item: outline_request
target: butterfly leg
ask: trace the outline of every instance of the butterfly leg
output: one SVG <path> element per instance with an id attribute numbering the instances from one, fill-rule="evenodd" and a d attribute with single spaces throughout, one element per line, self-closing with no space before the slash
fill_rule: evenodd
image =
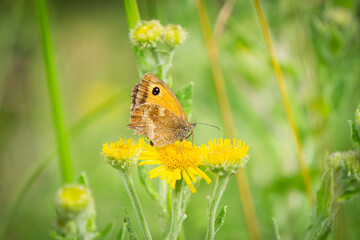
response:
<path id="1" fill-rule="evenodd" d="M 186 138 L 188 139 L 191 135 L 192 137 L 192 143 L 194 146 L 194 135 L 192 130 L 191 132 Z"/>
<path id="2" fill-rule="evenodd" d="M 191 133 L 192 137 L 192 144 L 194 148 L 194 136 L 193 132 Z"/>

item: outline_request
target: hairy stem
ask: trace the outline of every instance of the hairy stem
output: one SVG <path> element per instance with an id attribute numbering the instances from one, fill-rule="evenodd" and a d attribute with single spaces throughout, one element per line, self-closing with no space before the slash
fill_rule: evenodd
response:
<path id="1" fill-rule="evenodd" d="M 126 189 L 136 213 L 141 226 L 144 237 L 149 240 L 152 239 L 142 208 L 137 194 L 130 173 L 126 172 L 121 172 Z"/>
<path id="2" fill-rule="evenodd" d="M 177 182 L 175 188 L 173 191 L 172 202 L 171 223 L 169 236 L 169 240 L 176 240 L 181 231 L 182 223 L 184 219 L 183 213 L 182 210 L 182 202 L 184 186 L 184 182 L 185 181 L 181 180 Z"/>
<path id="3" fill-rule="evenodd" d="M 208 220 L 207 227 L 206 240 L 213 240 L 215 236 L 216 233 L 215 226 L 216 215 L 219 203 L 229 181 L 230 177 L 230 175 L 223 176 L 217 175 L 216 174 L 215 186 L 213 192 L 213 194 L 210 200 L 207 212 L 207 222 Z"/>

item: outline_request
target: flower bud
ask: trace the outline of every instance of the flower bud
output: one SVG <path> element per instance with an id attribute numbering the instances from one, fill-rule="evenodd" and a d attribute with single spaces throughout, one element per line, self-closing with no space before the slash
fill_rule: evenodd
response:
<path id="1" fill-rule="evenodd" d="M 63 217 L 69 218 L 73 218 L 79 214 L 85 211 L 88 206 L 91 199 L 91 195 L 83 185 L 77 184 L 68 184 L 58 190 L 56 194 L 55 201 L 55 207 L 58 214 Z"/>
<path id="2" fill-rule="evenodd" d="M 170 46 L 175 48 L 183 44 L 189 34 L 179 25 L 176 25 L 170 24 L 166 26 L 164 32 L 164 42 Z"/>
<path id="3" fill-rule="evenodd" d="M 140 48 L 151 47 L 156 47 L 158 43 L 162 41 L 163 27 L 158 20 L 152 20 L 150 21 L 142 21 L 137 24 L 130 32 L 130 40 L 134 45 L 138 45 Z"/>

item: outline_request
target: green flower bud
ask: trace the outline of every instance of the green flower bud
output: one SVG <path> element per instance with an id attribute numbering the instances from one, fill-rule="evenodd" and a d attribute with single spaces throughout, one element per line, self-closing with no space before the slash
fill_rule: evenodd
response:
<path id="1" fill-rule="evenodd" d="M 55 207 L 58 215 L 67 218 L 73 218 L 79 214 L 84 212 L 87 208 L 91 199 L 91 195 L 83 185 L 77 184 L 68 184 L 58 190 L 55 199 Z"/>
<path id="2" fill-rule="evenodd" d="M 164 42 L 170 46 L 175 48 L 183 44 L 186 39 L 189 35 L 180 25 L 176 25 L 170 24 L 166 26 L 164 32 Z"/>
<path id="3" fill-rule="evenodd" d="M 134 45 L 138 45 L 140 48 L 151 47 L 156 47 L 158 43 L 162 41 L 163 27 L 158 20 L 152 20 L 150 21 L 142 21 L 137 24 L 130 32 L 130 40 Z"/>

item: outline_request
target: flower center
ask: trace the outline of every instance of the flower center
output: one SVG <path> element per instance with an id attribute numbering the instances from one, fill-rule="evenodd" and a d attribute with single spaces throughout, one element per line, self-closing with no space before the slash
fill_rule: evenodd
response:
<path id="1" fill-rule="evenodd" d="M 193 146 L 192 142 L 184 141 L 181 144 L 181 153 L 180 148 L 178 141 L 173 144 L 158 149 L 159 159 L 163 165 L 169 170 L 173 171 L 177 169 L 184 170 L 190 167 L 197 168 L 201 163 L 201 151 L 199 147 Z"/>

